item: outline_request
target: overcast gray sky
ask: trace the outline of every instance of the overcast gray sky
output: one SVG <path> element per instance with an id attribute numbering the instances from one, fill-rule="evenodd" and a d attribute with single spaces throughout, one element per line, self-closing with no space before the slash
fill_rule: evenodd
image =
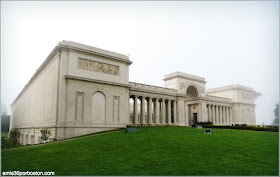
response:
<path id="1" fill-rule="evenodd" d="M 179 71 L 203 77 L 207 80 L 206 89 L 233 84 L 239 84 L 251 87 L 264 95 L 256 101 L 257 106 L 256 110 L 257 124 L 263 123 L 270 124 L 274 118 L 273 110 L 279 99 L 279 1 L 248 1 L 242 2 L 238 1 L 194 2 L 185 1 L 175 2 L 107 2 L 94 1 L 80 2 L 76 1 L 62 2 L 16 2 L 1 1 L 1 103 L 7 106 L 10 111 L 10 105 L 58 42 L 64 40 L 69 40 L 104 49 L 129 55 L 133 63 L 130 67 L 130 81 L 160 86 L 164 86 L 163 77 L 168 73 Z"/>

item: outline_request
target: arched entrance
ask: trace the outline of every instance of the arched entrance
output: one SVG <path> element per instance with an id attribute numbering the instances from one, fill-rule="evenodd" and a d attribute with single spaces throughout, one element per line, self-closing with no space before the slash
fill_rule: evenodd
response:
<path id="1" fill-rule="evenodd" d="M 194 86 L 192 85 L 188 87 L 186 93 L 188 98 L 198 98 L 199 96 L 197 88 Z"/>
<path id="2" fill-rule="evenodd" d="M 193 99 L 195 99 L 199 97 L 199 93 L 197 88 L 193 85 L 191 85 L 187 88 L 186 92 L 187 98 L 188 109 L 187 115 L 188 113 L 188 119 L 189 125 L 193 125 L 192 126 L 196 125 L 199 121 L 199 113 L 198 115 L 199 109 L 198 102 Z"/>

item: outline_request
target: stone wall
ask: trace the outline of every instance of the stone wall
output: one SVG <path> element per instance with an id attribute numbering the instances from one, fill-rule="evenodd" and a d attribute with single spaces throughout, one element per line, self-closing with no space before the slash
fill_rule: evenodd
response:
<path id="1" fill-rule="evenodd" d="M 18 128 L 21 132 L 21 140 L 23 144 L 38 143 L 38 137 L 40 134 L 37 129 L 47 127 L 55 127 L 56 125 L 57 102 L 58 70 L 59 55 L 56 55 L 50 62 L 35 78 L 31 79 L 32 81 L 20 94 L 11 106 L 11 110 L 10 131 L 14 128 Z M 31 135 L 35 137 L 35 133 L 37 137 L 32 140 Z M 56 132 L 52 131 L 53 135 L 56 136 Z M 36 130 L 34 134 L 34 129 Z M 33 132 L 32 134 L 28 132 Z"/>
<path id="2" fill-rule="evenodd" d="M 68 138 L 94 132 L 98 129 L 103 130 L 112 129 L 121 127 L 125 127 L 129 122 L 129 109 L 127 105 L 129 105 L 129 92 L 128 88 L 124 87 L 108 85 L 101 84 L 76 80 L 72 79 L 68 79 L 67 84 L 67 108 L 65 125 L 64 129 L 65 133 L 63 136 L 63 131 L 59 136 L 60 139 Z M 62 128 L 64 126 L 59 126 Z"/>

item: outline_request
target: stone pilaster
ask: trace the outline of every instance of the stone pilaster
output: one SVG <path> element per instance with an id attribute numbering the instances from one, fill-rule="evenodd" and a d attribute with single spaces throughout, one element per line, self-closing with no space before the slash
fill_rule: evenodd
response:
<path id="1" fill-rule="evenodd" d="M 186 126 L 186 111 L 185 98 L 179 97 L 177 99 L 176 105 L 177 103 L 177 124 L 180 126 Z"/>
<path id="2" fill-rule="evenodd" d="M 201 107 L 201 103 L 198 103 L 198 107 L 197 118 L 198 122 L 202 122 L 202 118 L 201 113 L 202 112 Z"/>
<path id="3" fill-rule="evenodd" d="M 232 126 L 232 108 L 230 107 L 229 115 L 230 119 L 230 123 Z"/>
<path id="4" fill-rule="evenodd" d="M 188 126 L 189 124 L 189 113 L 190 107 L 187 103 L 186 108 L 186 118 L 185 122 L 186 120 L 185 125 Z"/>
<path id="5" fill-rule="evenodd" d="M 206 103 L 205 102 L 201 102 L 200 105 L 200 110 L 199 108 L 200 112 L 200 115 L 201 119 L 200 120 L 204 122 L 205 121 L 207 121 L 207 116 L 208 118 L 207 114 L 207 110 Z"/>

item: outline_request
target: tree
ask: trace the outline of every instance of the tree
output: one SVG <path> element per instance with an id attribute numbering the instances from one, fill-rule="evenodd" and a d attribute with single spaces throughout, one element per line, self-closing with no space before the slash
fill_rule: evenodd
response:
<path id="1" fill-rule="evenodd" d="M 10 121 L 10 115 L 8 115 L 7 107 L 1 102 L 1 132 L 6 133 L 10 132 L 9 131 Z"/>
<path id="2" fill-rule="evenodd" d="M 274 106 L 276 106 L 274 110 L 274 113 L 275 117 L 273 122 L 272 123 L 272 124 L 277 125 L 279 125 L 279 103 Z"/>
<path id="3" fill-rule="evenodd" d="M 7 115 L 5 112 L 1 114 L 1 132 L 8 133 L 9 132 L 10 120 L 10 115 Z"/>
<path id="4" fill-rule="evenodd" d="M 44 140 L 45 143 L 49 138 L 51 136 L 51 132 L 49 130 L 45 129 L 44 130 L 40 130 L 41 132 L 41 136 L 42 134 L 41 139 Z"/>
<path id="5" fill-rule="evenodd" d="M 20 133 L 17 128 L 15 128 L 9 132 L 9 140 L 14 144 L 12 145 L 16 145 L 18 142 L 19 136 L 20 138 Z"/>
<path id="6" fill-rule="evenodd" d="M 6 105 L 1 102 L 1 115 L 4 114 L 6 114 L 7 116 L 8 113 Z"/>

